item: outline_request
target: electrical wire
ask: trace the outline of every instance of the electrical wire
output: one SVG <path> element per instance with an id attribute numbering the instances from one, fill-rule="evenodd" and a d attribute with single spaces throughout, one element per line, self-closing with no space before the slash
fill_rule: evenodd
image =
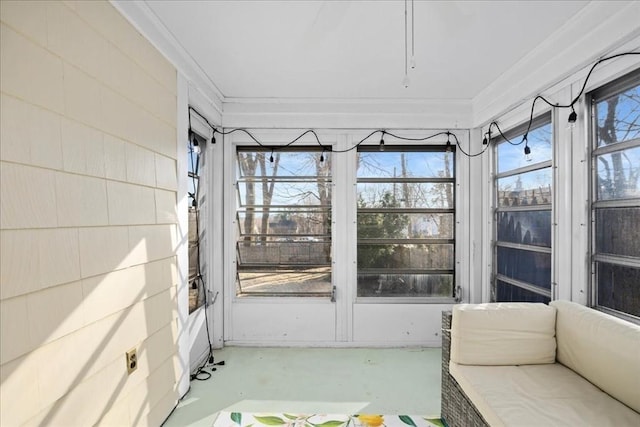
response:
<path id="1" fill-rule="evenodd" d="M 443 131 L 424 137 L 417 138 L 409 137 L 403 137 L 388 131 L 384 131 L 385 133 L 386 134 L 401 140 L 410 141 L 424 141 L 435 138 L 436 137 L 442 135 L 446 135 L 448 136 L 452 134 L 451 132 L 447 131 Z"/>
<path id="2" fill-rule="evenodd" d="M 491 144 L 491 129 L 495 128 L 502 139 L 512 145 L 520 145 L 525 142 L 525 151 L 528 147 L 527 142 L 528 135 L 534 120 L 535 104 L 539 100 L 554 108 L 570 108 L 574 111 L 574 105 L 584 93 L 593 72 L 599 64 L 621 57 L 629 55 L 640 55 L 640 52 L 624 52 L 601 58 L 596 61 L 591 67 L 578 94 L 573 98 L 569 104 L 554 104 L 541 95 L 537 95 L 532 102 L 527 128 L 519 142 L 515 142 L 506 137 L 496 120 L 489 123 L 487 134 L 489 138 L 484 148 L 477 153 L 468 153 L 462 147 L 456 134 L 449 131 L 441 131 L 425 137 L 407 137 L 401 136 L 384 129 L 377 129 L 372 131 L 353 146 L 347 149 L 337 150 L 330 145 L 323 145 L 314 129 L 308 129 L 291 141 L 283 145 L 267 145 L 258 140 L 247 128 L 235 128 L 228 130 L 219 130 L 208 121 L 206 117 L 190 106 L 188 111 L 192 111 L 202 118 L 212 130 L 213 134 L 212 140 L 215 144 L 215 133 L 225 136 L 237 132 L 245 133 L 257 144 L 261 147 L 271 149 L 271 152 L 287 148 L 308 134 L 312 135 L 318 145 L 322 148 L 323 152 L 342 153 L 348 152 L 356 149 L 374 135 L 380 133 L 383 139 L 385 134 L 404 141 L 420 142 L 429 140 L 442 135 L 447 135 L 447 148 L 450 143 L 450 137 L 452 137 L 458 150 L 467 157 L 475 157 L 483 155 Z M 191 380 L 208 380 L 212 374 L 203 370 L 209 364 L 214 364 L 214 359 L 207 314 L 207 292 L 201 272 L 200 259 L 199 224 L 199 210 L 197 192 L 193 195 L 196 218 L 197 252 L 197 275 L 196 280 L 200 282 L 203 290 L 205 311 L 205 321 L 209 350 L 208 358 L 191 376 Z M 405 0 L 405 77 L 407 74 L 407 5 Z M 194 147 L 193 142 L 189 140 L 190 148 L 193 153 Z M 412 33 L 412 55 L 414 52 L 414 38 Z M 191 117 L 189 113 L 189 130 L 191 133 Z M 190 156 L 193 170 L 193 156 Z M 413 0 L 412 2 L 412 22 L 413 20 Z M 195 187 L 195 174 L 192 178 Z M 223 365 L 224 361 L 215 364 Z"/>
<path id="3" fill-rule="evenodd" d="M 498 130 L 499 135 L 507 142 L 512 145 L 516 146 L 522 144 L 526 138 L 524 135 L 523 138 L 520 142 L 516 142 L 512 141 L 508 138 L 505 135 L 497 122 L 492 122 L 489 127 L 489 133 L 492 125 L 494 127 Z M 525 134 L 525 135 L 529 132 L 527 131 Z"/>
<path id="4" fill-rule="evenodd" d="M 204 302 L 203 300 L 206 332 L 209 348 L 209 352 L 204 362 L 196 369 L 195 373 L 190 376 L 191 380 L 205 381 L 211 378 L 211 373 L 203 369 L 209 364 L 214 364 L 214 358 L 208 319 L 207 306 L 208 308 L 207 295 L 208 291 L 201 272 L 200 254 L 199 204 L 198 197 L 199 182 L 196 184 L 196 176 L 199 166 L 199 159 L 200 155 L 198 153 L 198 159 L 194 165 L 193 153 L 196 151 L 193 143 L 190 139 L 189 143 L 191 168 L 193 172 L 191 176 L 194 190 L 192 207 L 194 208 L 195 216 L 196 252 L 196 281 L 198 289 L 202 289 Z M 189 116 L 189 128 L 191 132 L 191 121 Z M 212 368 L 213 372 L 217 368 Z M 224 364 L 223 361 L 218 364 Z"/>
<path id="5" fill-rule="evenodd" d="M 209 127 L 213 130 L 215 130 L 215 127 L 210 123 L 206 117 L 197 110 L 191 106 L 188 107 L 189 111 L 193 111 L 195 113 L 205 121 Z M 189 114 L 189 127 L 191 130 L 191 118 Z"/>
<path id="6" fill-rule="evenodd" d="M 467 157 L 472 158 L 477 157 L 483 155 L 486 150 L 488 149 L 489 145 L 489 144 L 485 145 L 483 149 L 480 152 L 471 154 L 471 153 L 466 152 L 461 146 L 457 136 L 455 133 L 450 134 L 452 135 L 455 141 L 457 148 L 461 153 Z"/>
<path id="7" fill-rule="evenodd" d="M 414 138 L 401 136 L 384 129 L 378 129 L 371 131 L 368 135 L 361 139 L 351 147 L 346 149 L 336 149 L 329 145 L 322 144 L 315 130 L 311 129 L 305 131 L 300 135 L 291 141 L 287 143 L 279 145 L 269 145 L 261 142 L 248 130 L 244 128 L 234 128 L 227 131 L 222 131 L 215 128 L 215 133 L 218 133 L 222 135 L 228 135 L 237 132 L 242 132 L 249 136 L 258 146 L 275 151 L 282 150 L 290 146 L 299 140 L 304 136 L 308 134 L 312 134 L 317 144 L 325 151 L 333 153 L 344 153 L 352 151 L 356 149 L 370 138 L 376 134 L 389 135 L 398 139 L 406 141 L 425 141 L 441 135 L 453 134 L 449 131 L 442 131 L 423 137 Z"/>
<path id="8" fill-rule="evenodd" d="M 449 130 L 418 138 L 404 137 L 390 132 L 384 129 L 377 129 L 372 131 L 350 148 L 339 150 L 334 148 L 330 145 L 326 145 L 322 143 L 315 130 L 311 129 L 307 130 L 291 141 L 287 143 L 279 145 L 272 145 L 264 144 L 260 141 L 246 128 L 233 128 L 225 131 L 224 129 L 220 130 L 212 125 L 207 121 L 213 130 L 214 138 L 216 133 L 224 136 L 237 132 L 241 132 L 247 135 L 257 144 L 261 147 L 269 149 L 273 152 L 287 148 L 308 134 L 312 134 L 317 144 L 321 147 L 323 151 L 334 153 L 345 153 L 356 149 L 370 138 L 376 134 L 389 135 L 401 140 L 417 142 L 426 141 L 441 135 L 452 135 L 458 149 L 464 156 L 472 158 L 480 156 L 485 153 L 492 142 L 491 137 L 481 151 L 474 153 L 467 152 L 462 147 L 456 135 Z M 499 125 L 497 121 L 493 120 L 489 124 L 487 133 L 490 137 L 492 128 L 496 129 L 501 138 L 510 144 L 515 146 L 523 144 L 527 145 L 528 134 L 534 121 L 535 105 L 537 101 L 543 102 L 553 108 L 573 108 L 585 91 L 589 80 L 593 72 L 598 65 L 604 62 L 628 55 L 640 55 L 640 52 L 624 52 L 601 58 L 592 65 L 583 83 L 581 90 L 569 104 L 554 104 L 543 96 L 539 94 L 533 99 L 526 130 L 519 142 L 513 141 L 506 137 Z M 407 44 L 405 39 L 405 74 L 407 71 Z M 201 116 L 194 108 L 188 107 Z M 405 27 L 405 38 L 407 31 Z M 405 10 L 405 20 L 407 19 Z"/>
<path id="9" fill-rule="evenodd" d="M 604 62 L 628 55 L 640 55 L 640 52 L 624 52 L 601 58 L 592 65 L 586 76 L 580 91 L 578 93 L 569 104 L 554 104 L 541 95 L 537 95 L 532 102 L 529 118 L 526 130 L 523 135 L 522 139 L 518 144 L 505 137 L 503 133 L 498 126 L 497 122 L 493 121 L 489 124 L 489 130 L 493 125 L 497 128 L 502 138 L 509 143 L 513 145 L 519 145 L 524 142 L 526 144 L 528 134 L 531 129 L 532 124 L 534 120 L 534 111 L 536 102 L 539 100 L 554 108 L 570 108 L 574 111 L 574 105 L 585 92 L 588 82 L 593 72 L 598 65 Z"/>

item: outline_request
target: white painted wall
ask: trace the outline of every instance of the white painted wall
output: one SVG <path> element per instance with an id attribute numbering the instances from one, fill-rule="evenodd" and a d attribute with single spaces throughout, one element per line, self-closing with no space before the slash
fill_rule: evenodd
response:
<path id="1" fill-rule="evenodd" d="M 472 100 L 442 101 L 276 99 L 242 99 L 226 98 L 181 49 L 143 3 L 116 2 L 119 7 L 168 59 L 173 62 L 189 83 L 189 103 L 207 114 L 212 122 L 226 126 L 272 129 L 277 133 L 290 133 L 292 129 L 318 128 L 321 132 L 337 132 L 336 144 L 349 144 L 349 130 L 395 129 L 469 129 L 466 150 L 473 153 L 480 151 L 483 129 L 492 120 L 498 120 L 504 130 L 528 120 L 531 99 L 541 93 L 558 102 L 568 102 L 579 90 L 591 64 L 602 55 L 640 49 L 640 2 L 593 2 L 583 9 L 572 23 L 537 47 Z M 588 187 L 586 123 L 582 114 L 575 128 L 569 131 L 564 125 L 568 111 L 561 110 L 554 114 L 557 144 L 554 161 L 554 178 L 557 187 L 554 214 L 554 282 L 559 283 L 556 296 L 586 303 L 589 276 L 588 249 Z M 463 216 L 459 227 L 463 236 L 457 247 L 461 253 L 459 276 L 465 289 L 464 300 L 474 302 L 488 301 L 492 258 L 491 244 L 493 221 L 491 204 L 493 159 L 490 152 L 469 160 L 459 157 L 458 164 L 464 168 L 458 180 L 466 195 L 457 207 Z M 212 247 L 211 285 L 218 296 L 213 311 L 214 346 L 222 346 L 224 333 L 229 339 L 234 318 L 228 312 L 223 316 L 222 303 L 231 304 L 230 284 L 233 280 L 229 267 L 232 258 L 217 238 Z M 336 318 L 336 336 L 338 341 L 350 341 L 363 334 L 354 330 L 356 307 L 350 303 L 354 295 L 346 294 Z M 637 58 L 623 58 L 597 68 L 587 89 L 599 86 L 639 65 Z M 218 153 L 212 163 L 212 194 L 222 206 L 228 206 L 223 186 L 228 184 L 222 170 L 231 167 L 223 162 L 223 143 L 212 148 Z M 206 224 L 224 235 L 224 215 L 213 214 Z M 569 48 L 558 51 L 558 40 L 576 40 Z M 586 107 L 581 104 L 577 110 L 583 114 Z M 387 310 L 376 304 L 371 310 Z M 237 336 L 249 337 L 249 329 Z M 535 114 L 545 111 L 541 103 Z"/>
<path id="2" fill-rule="evenodd" d="M 544 43 L 471 101 L 379 101 L 253 100 L 226 99 L 183 51 L 157 30 L 157 24 L 142 2 L 114 2 L 147 36 L 146 40 L 107 2 L 11 2 L 1 4 L 2 178 L 2 263 L 1 312 L 2 424 L 47 421 L 57 423 L 160 424 L 189 385 L 184 368 L 201 354 L 202 316 L 184 317 L 184 249 L 177 244 L 185 235 L 181 207 L 185 202 L 184 169 L 184 148 L 175 141 L 185 134 L 185 104 L 194 105 L 214 123 L 232 127 L 352 129 L 470 129 L 469 151 L 480 149 L 481 126 L 497 118 L 505 129 L 527 119 L 531 98 L 540 92 L 559 102 L 567 102 L 579 91 L 590 65 L 601 55 L 640 49 L 640 3 L 594 2 L 582 11 L 578 24 Z M 581 101 L 575 129 L 565 129 L 566 111 L 557 112 L 555 248 L 557 296 L 587 304 L 589 275 L 587 106 Z M 457 207 L 462 215 L 458 273 L 469 301 L 487 300 L 491 253 L 491 155 L 468 161 L 458 158 L 464 169 L 459 180 L 465 194 Z M 341 342 L 438 345 L 439 311 L 447 306 L 353 304 L 348 293 L 336 323 L 336 335 Z M 230 283 L 222 238 L 211 241 L 209 275 L 216 301 L 210 310 L 215 347 L 223 345 L 223 325 L 230 328 L 234 317 L 223 318 L 224 283 Z M 638 57 L 620 59 L 597 68 L 587 87 L 588 91 L 640 66 Z M 213 160 L 210 164 L 212 202 L 224 205 L 223 142 L 211 147 Z M 126 377 L 122 354 L 132 347 L 139 348 L 139 371 Z M 237 339 L 260 343 L 274 331 L 241 329 Z M 223 215 L 212 214 L 206 221 L 212 232 L 224 236 Z M 571 50 L 554 51 L 557 36 L 576 40 Z M 397 323 L 381 322 L 380 314 L 400 318 Z M 345 133 L 336 137 L 336 144 L 348 144 Z M 329 343 L 328 334 L 317 342 Z"/>
<path id="3" fill-rule="evenodd" d="M 563 27 L 561 31 L 555 33 L 532 51 L 526 53 L 519 62 L 504 73 L 473 99 L 473 126 L 483 126 L 508 111 L 516 109 L 524 103 L 530 106 L 529 101 L 539 94 L 550 94 L 556 92 L 558 83 L 562 82 L 566 85 L 585 77 L 589 67 L 600 58 L 616 52 L 638 49 L 638 38 L 640 34 L 640 3 L 636 1 L 626 2 L 607 2 L 593 1 L 581 10 L 569 26 Z M 565 49 L 557 49 L 566 44 L 558 42 L 566 39 L 575 41 Z M 627 58 L 620 61 L 629 63 L 638 61 Z"/>
<path id="4" fill-rule="evenodd" d="M 231 230 L 225 237 L 225 312 L 224 337 L 227 344 L 238 345 L 356 346 L 411 346 L 418 345 L 439 346 L 441 342 L 439 335 L 441 311 L 455 302 L 452 298 L 430 303 L 414 303 L 410 301 L 363 299 L 356 299 L 356 230 L 353 225 L 356 221 L 355 196 L 355 151 L 332 154 L 333 214 L 334 220 L 332 278 L 337 291 L 335 304 L 327 298 L 285 298 L 235 297 L 235 200 L 234 174 L 236 145 L 255 145 L 252 139 L 242 133 L 235 133 L 225 138 L 225 230 Z M 470 268 L 470 246 L 480 247 L 480 242 L 470 243 L 471 204 L 478 205 L 480 195 L 473 195 L 469 190 L 472 180 L 469 174 L 471 161 L 480 162 L 480 157 L 473 160 L 463 156 L 458 150 L 456 160 L 456 285 L 461 287 L 464 301 L 468 301 L 471 294 L 470 284 L 478 282 L 477 272 Z M 350 148 L 371 132 L 367 129 L 323 129 L 318 131 L 321 142 L 338 150 Z M 299 136 L 305 129 L 251 129 L 252 134 L 264 144 L 283 144 Z M 443 129 L 408 130 L 404 129 L 387 129 L 405 137 L 425 137 L 437 133 Z M 467 131 L 456 130 L 462 149 L 469 150 L 469 136 Z M 385 145 L 420 145 L 386 136 Z M 428 144 L 445 145 L 446 137 L 440 135 Z M 297 145 L 317 144 L 311 137 L 304 137 Z M 366 144 L 378 145 L 378 137 L 372 137 Z"/>

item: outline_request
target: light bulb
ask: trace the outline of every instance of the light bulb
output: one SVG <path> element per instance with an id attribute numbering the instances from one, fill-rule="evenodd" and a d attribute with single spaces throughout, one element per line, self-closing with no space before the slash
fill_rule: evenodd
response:
<path id="1" fill-rule="evenodd" d="M 199 145 L 195 144 L 197 145 L 193 145 L 193 152 L 199 155 L 201 153 L 201 149 Z"/>
<path id="2" fill-rule="evenodd" d="M 415 58 L 416 57 L 412 56 L 410 62 L 410 67 L 411 69 L 415 69 L 416 67 L 416 63 Z"/>
<path id="3" fill-rule="evenodd" d="M 527 145 L 526 144 L 524 148 L 525 160 L 528 162 L 532 161 L 531 150 L 529 146 Z"/>
<path id="4" fill-rule="evenodd" d="M 403 79 L 402 83 L 405 88 L 408 88 L 410 83 L 410 80 L 408 74 L 405 74 L 404 78 Z"/>
<path id="5" fill-rule="evenodd" d="M 572 109 L 571 113 L 569 114 L 568 121 L 568 128 L 573 129 L 577 120 L 577 114 L 573 108 L 574 107 L 571 107 Z"/>

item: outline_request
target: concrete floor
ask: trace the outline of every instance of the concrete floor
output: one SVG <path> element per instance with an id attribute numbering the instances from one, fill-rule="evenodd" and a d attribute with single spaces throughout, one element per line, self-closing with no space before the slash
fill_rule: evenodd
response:
<path id="1" fill-rule="evenodd" d="M 182 426 L 211 426 L 219 410 L 255 412 L 284 412 L 350 414 L 363 413 L 438 416 L 440 412 L 441 349 L 419 348 L 385 349 L 270 348 L 227 347 L 215 352 L 215 362 L 225 360 L 225 366 L 220 366 L 208 381 L 192 381 L 190 390 L 164 425 L 165 427 Z"/>

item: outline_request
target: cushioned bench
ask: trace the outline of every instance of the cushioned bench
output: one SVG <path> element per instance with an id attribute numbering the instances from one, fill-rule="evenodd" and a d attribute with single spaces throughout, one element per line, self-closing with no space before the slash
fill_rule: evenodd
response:
<path id="1" fill-rule="evenodd" d="M 443 313 L 442 419 L 450 426 L 555 426 L 559 425 L 640 426 L 640 326 L 574 303 L 563 301 L 554 301 L 549 305 L 530 303 L 461 304 L 454 307 L 451 313 Z"/>

